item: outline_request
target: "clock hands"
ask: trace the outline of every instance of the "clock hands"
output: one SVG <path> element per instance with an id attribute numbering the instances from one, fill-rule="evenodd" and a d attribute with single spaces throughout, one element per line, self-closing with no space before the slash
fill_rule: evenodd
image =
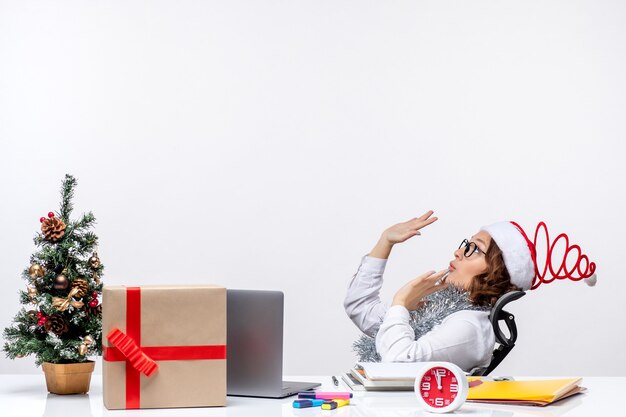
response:
<path id="1" fill-rule="evenodd" d="M 438 371 L 437 373 L 436 371 L 435 376 L 437 381 L 438 389 L 441 390 L 442 390 L 441 380 L 441 376 Z"/>

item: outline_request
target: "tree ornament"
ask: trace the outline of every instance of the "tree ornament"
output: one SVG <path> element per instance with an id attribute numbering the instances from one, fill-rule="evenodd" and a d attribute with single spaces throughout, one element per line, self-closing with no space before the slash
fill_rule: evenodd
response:
<path id="1" fill-rule="evenodd" d="M 88 335 L 83 338 L 83 342 L 82 343 L 79 347 L 79 355 L 84 356 L 88 351 L 89 346 L 90 346 L 94 343 L 94 339 L 89 335 Z"/>
<path id="2" fill-rule="evenodd" d="M 72 283 L 72 289 L 75 290 L 75 294 L 76 298 L 81 298 L 85 296 L 87 294 L 88 290 L 88 285 L 87 281 L 82 278 L 76 278 Z"/>
<path id="3" fill-rule="evenodd" d="M 45 217 L 40 217 L 40 223 L 42 223 L 47 219 Z"/>
<path id="4" fill-rule="evenodd" d="M 48 319 L 48 318 L 44 316 L 42 317 L 38 320 L 38 325 L 42 326 L 45 325 Z"/>
<path id="5" fill-rule="evenodd" d="M 35 321 L 42 317 L 44 315 L 34 310 L 30 310 L 27 312 L 27 316 L 30 321 Z"/>
<path id="6" fill-rule="evenodd" d="M 62 312 L 68 309 L 70 305 L 77 309 L 83 308 L 84 304 L 83 302 L 75 300 L 74 298 L 79 290 L 73 287 L 66 298 L 58 297 L 52 297 L 52 306 L 58 310 Z"/>
<path id="7" fill-rule="evenodd" d="M 102 306 L 103 305 L 99 304 L 94 307 L 91 307 L 88 303 L 84 310 L 87 318 L 96 317 L 101 317 L 102 313 Z"/>
<path id="8" fill-rule="evenodd" d="M 100 285 L 100 278 L 98 274 L 94 270 L 92 277 L 96 285 Z"/>
<path id="9" fill-rule="evenodd" d="M 98 297 L 98 293 L 97 291 L 93 291 L 91 295 L 94 299 Z"/>
<path id="10" fill-rule="evenodd" d="M 59 336 L 65 333 L 69 330 L 69 326 L 65 319 L 59 314 L 55 314 L 49 317 L 44 323 L 44 327 L 47 332 L 51 332 Z"/>
<path id="11" fill-rule="evenodd" d="M 48 212 L 48 217 L 50 218 L 52 218 L 56 215 L 52 212 Z"/>
<path id="12" fill-rule="evenodd" d="M 68 288 L 69 284 L 69 282 L 66 276 L 62 273 L 56 276 L 53 286 L 56 290 L 64 290 Z"/>
<path id="13" fill-rule="evenodd" d="M 14 357 L 20 359 L 25 357 L 25 356 L 21 354 L 18 354 Z"/>
<path id="14" fill-rule="evenodd" d="M 53 243 L 58 241 L 64 236 L 66 227 L 65 223 L 62 220 L 55 217 L 50 217 L 52 218 L 45 219 L 42 223 L 41 229 L 44 239 Z"/>
<path id="15" fill-rule="evenodd" d="M 101 263 L 97 253 L 95 251 L 89 259 L 89 264 L 92 269 L 96 269 L 100 267 Z"/>
<path id="16" fill-rule="evenodd" d="M 45 269 L 40 265 L 36 263 L 32 263 L 29 269 L 29 276 L 34 279 L 42 277 L 45 275 Z"/>
<path id="17" fill-rule="evenodd" d="M 97 299 L 93 299 L 88 303 L 89 305 L 89 307 L 94 308 L 98 306 L 98 304 L 99 304 Z"/>
<path id="18" fill-rule="evenodd" d="M 32 303 L 35 304 L 37 303 L 36 298 L 38 296 L 38 292 L 36 288 L 34 287 L 27 287 L 27 290 L 28 296 Z"/>

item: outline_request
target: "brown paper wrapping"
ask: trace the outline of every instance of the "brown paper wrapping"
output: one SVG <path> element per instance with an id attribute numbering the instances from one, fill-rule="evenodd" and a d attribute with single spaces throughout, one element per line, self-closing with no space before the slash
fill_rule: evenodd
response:
<path id="1" fill-rule="evenodd" d="M 226 345 L 226 288 L 210 285 L 191 286 L 141 286 L 141 346 L 183 346 Z M 160 408 L 222 406 L 226 405 L 226 359 L 212 359 L 208 360 L 178 360 L 156 361 L 159 367 L 156 373 L 149 378 L 142 374 L 140 384 L 140 408 Z M 110 330 L 116 327 L 122 331 L 126 331 L 126 286 L 106 286 L 103 290 L 103 346 L 113 346 L 105 339 Z M 103 361 L 103 396 L 106 409 L 126 409 L 126 362 Z"/>

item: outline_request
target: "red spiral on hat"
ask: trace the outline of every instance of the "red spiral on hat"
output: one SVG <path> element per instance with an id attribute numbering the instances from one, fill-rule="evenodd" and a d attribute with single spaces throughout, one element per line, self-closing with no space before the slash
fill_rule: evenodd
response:
<path id="1" fill-rule="evenodd" d="M 595 272 L 596 266 L 595 262 L 590 262 L 588 256 L 582 253 L 580 246 L 575 244 L 569 246 L 569 237 L 564 233 L 559 234 L 551 244 L 546 224 L 543 221 L 538 224 L 535 231 L 534 240 L 531 242 L 522 228 L 516 222 L 510 221 L 520 232 L 526 241 L 528 245 L 533 263 L 535 267 L 535 276 L 530 290 L 536 289 L 539 285 L 551 283 L 555 280 L 569 279 L 573 281 L 579 281 L 583 279 L 591 277 Z M 547 249 L 545 264 L 542 273 L 539 272 L 537 261 L 536 250 L 539 234 L 543 228 Z M 557 270 L 553 264 L 552 253 L 560 239 L 565 239 L 565 253 Z M 576 260 L 575 264 L 568 271 L 567 264 L 568 257 L 575 250 Z M 546 276 L 549 269 L 550 276 Z M 577 275 L 573 274 L 577 271 Z"/>

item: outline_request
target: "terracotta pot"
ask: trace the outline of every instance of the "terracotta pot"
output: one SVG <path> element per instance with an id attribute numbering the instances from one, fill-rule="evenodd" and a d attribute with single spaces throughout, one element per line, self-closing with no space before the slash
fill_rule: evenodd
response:
<path id="1" fill-rule="evenodd" d="M 87 393 L 89 390 L 91 375 L 94 369 L 95 362 L 91 361 L 81 363 L 65 364 L 56 364 L 45 362 L 42 365 L 46 380 L 47 388 L 50 393 L 59 394 L 76 394 Z"/>

